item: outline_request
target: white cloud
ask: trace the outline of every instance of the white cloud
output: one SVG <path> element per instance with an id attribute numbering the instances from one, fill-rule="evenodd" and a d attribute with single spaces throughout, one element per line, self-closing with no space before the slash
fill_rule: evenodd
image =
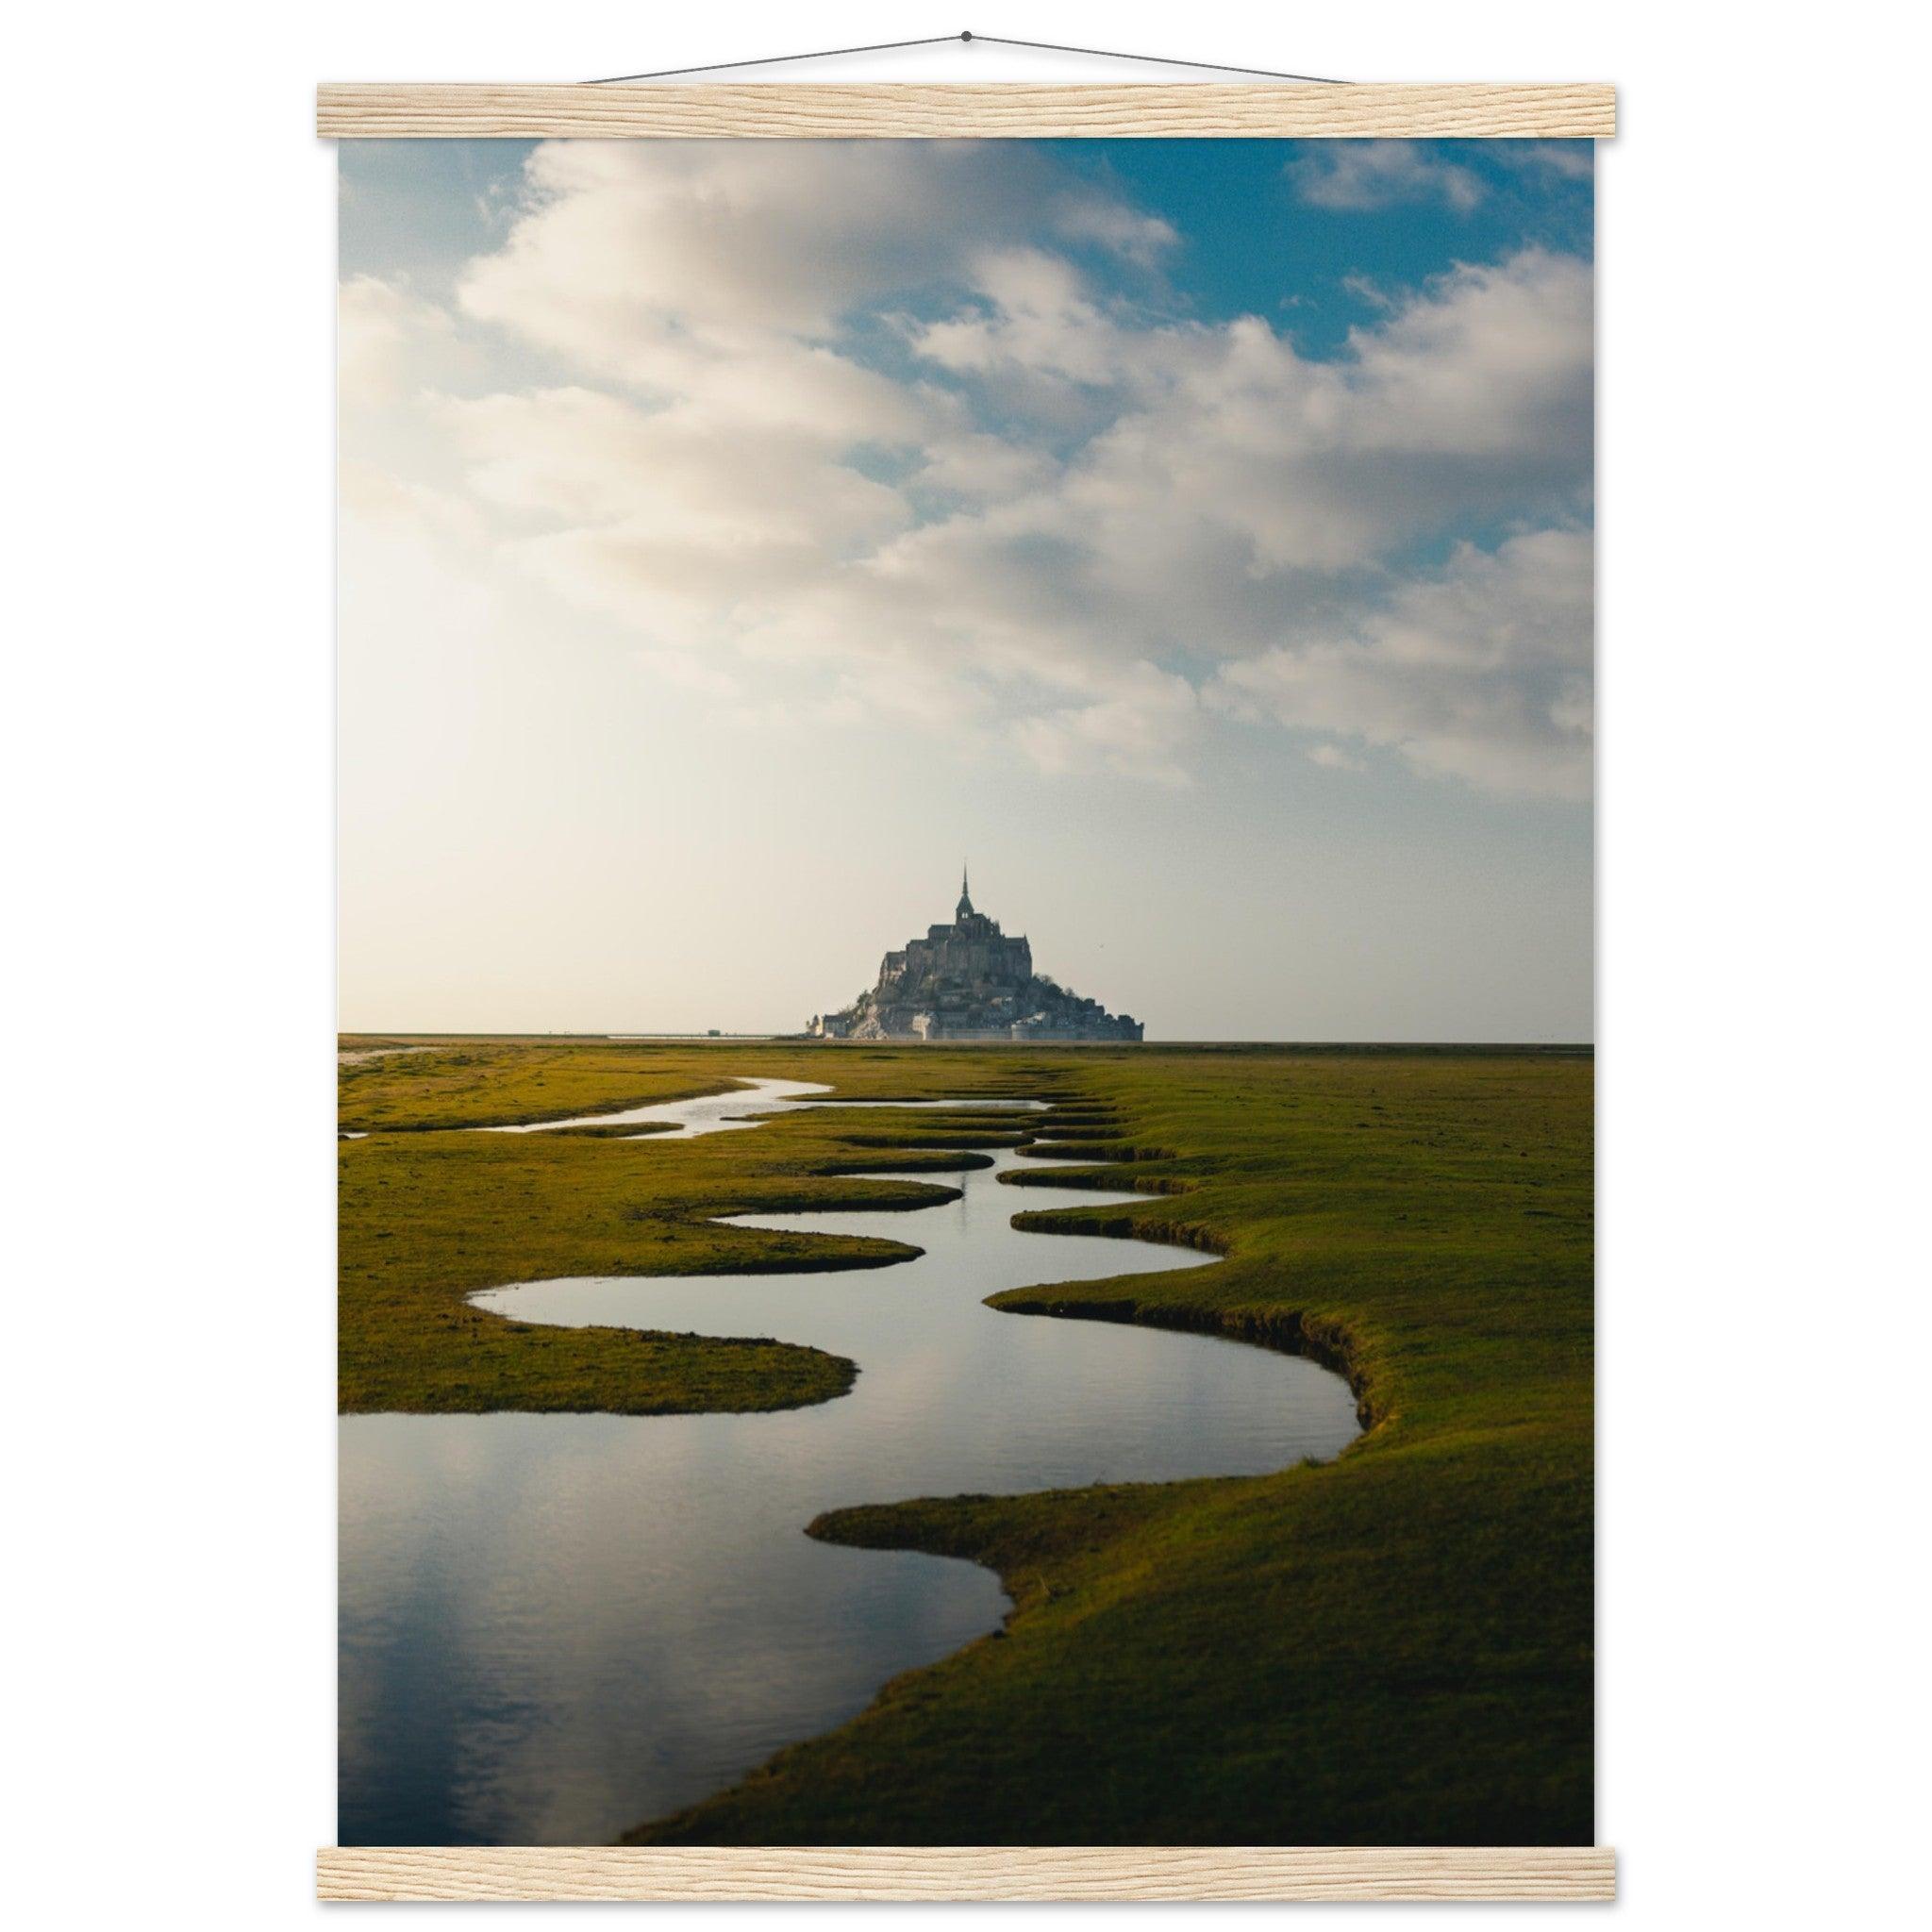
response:
<path id="1" fill-rule="evenodd" d="M 457 376 L 460 351 L 454 321 L 446 310 L 397 285 L 363 274 L 344 279 L 338 292 L 338 375 L 343 398 L 361 408 L 391 402 L 426 384 L 446 385 Z"/>
<path id="2" fill-rule="evenodd" d="M 1124 667 L 1111 680 L 1108 694 L 1093 703 L 1045 712 L 1022 720 L 1014 728 L 1019 741 L 1041 767 L 1050 773 L 1107 772 L 1149 780 L 1178 789 L 1190 783 L 1187 757 L 1199 734 L 1200 702 L 1194 688 L 1184 678 L 1143 663 Z"/>
<path id="3" fill-rule="evenodd" d="M 369 460 L 346 458 L 338 466 L 339 503 L 344 515 L 371 525 L 387 526 L 392 534 L 408 536 L 428 548 L 477 549 L 489 543 L 491 532 L 488 519 L 469 497 L 395 474 L 390 467 Z"/>
<path id="4" fill-rule="evenodd" d="M 529 203 L 499 250 L 472 263 L 458 291 L 462 310 L 573 361 L 585 372 L 753 416 L 805 417 L 861 437 L 899 439 L 921 420 L 916 397 L 825 346 L 852 313 L 953 276 L 965 259 L 1018 246 L 1039 233 L 1042 205 L 1061 239 L 1095 242 L 1137 261 L 1159 251 L 1167 231 L 1120 203 L 1049 176 L 1035 150 L 1005 142 L 604 142 L 575 141 L 540 145 L 528 161 Z"/>
<path id="5" fill-rule="evenodd" d="M 989 501 L 1010 498 L 1051 481 L 1055 467 L 1043 453 L 984 432 L 966 431 L 941 439 L 927 447 L 924 462 L 910 480 L 914 485 L 953 497 Z"/>
<path id="6" fill-rule="evenodd" d="M 821 436 L 793 425 L 765 425 L 757 441 L 755 460 L 713 408 L 680 406 L 647 411 L 620 396 L 576 387 L 447 402 L 443 410 L 458 447 L 471 459 L 471 484 L 478 496 L 562 528 L 631 525 L 669 541 L 808 549 L 832 558 L 855 546 L 875 544 L 906 523 L 908 513 L 900 493 L 840 461 Z"/>
<path id="7" fill-rule="evenodd" d="M 1352 273 L 1341 277 L 1340 287 L 1372 308 L 1385 311 L 1397 307 L 1397 299 L 1366 275 Z"/>
<path id="8" fill-rule="evenodd" d="M 1002 251 L 981 257 L 968 270 L 974 292 L 984 306 L 917 329 L 913 339 L 919 354 L 951 371 L 979 374 L 1017 371 L 1094 385 L 1110 384 L 1130 375 L 1128 352 L 1136 338 L 1117 326 L 1086 294 L 1079 273 L 1068 262 L 1038 249 Z"/>
<path id="9" fill-rule="evenodd" d="M 1484 198 L 1484 185 L 1474 173 L 1419 143 L 1391 140 L 1331 140 L 1307 143 L 1308 152 L 1288 165 L 1288 175 L 1304 203 L 1331 210 L 1369 211 L 1405 204 L 1439 202 L 1458 213 L 1470 213 Z"/>
<path id="10" fill-rule="evenodd" d="M 1593 142 L 1583 140 L 1560 141 L 1504 141 L 1493 143 L 1495 158 L 1505 165 L 1527 172 L 1541 173 L 1575 182 L 1593 179 L 1595 156 Z"/>
<path id="11" fill-rule="evenodd" d="M 1311 761 L 1325 768 L 1352 772 L 1362 770 L 1361 761 L 1335 742 L 1324 741 L 1314 743 L 1309 747 L 1307 754 Z"/>
<path id="12" fill-rule="evenodd" d="M 1547 529 L 1511 538 L 1491 554 L 1462 545 L 1441 573 L 1407 586 L 1350 627 L 1223 668 L 1208 694 L 1213 705 L 1324 736 L 1312 754 L 1321 758 L 1337 740 L 1395 750 L 1420 768 L 1503 790 L 1587 798 L 1591 785 L 1591 542 L 1583 530 Z"/>
<path id="13" fill-rule="evenodd" d="M 1166 225 L 1059 174 L 1034 150 L 991 143 L 651 143 L 565 142 L 535 151 L 526 199 L 499 249 L 469 264 L 453 312 L 366 280 L 344 289 L 345 458 L 391 480 L 365 500 L 525 575 L 631 638 L 649 675 L 741 707 L 747 721 L 884 718 L 966 742 L 1012 744 L 1043 768 L 1184 783 L 1219 715 L 1234 709 L 1310 734 L 1324 763 L 1376 745 L 1429 772 L 1502 789 L 1573 793 L 1588 753 L 1588 493 L 1592 372 L 1590 269 L 1576 258 L 1534 251 L 1454 272 L 1391 305 L 1332 358 L 1307 358 L 1264 320 L 1174 321 L 1141 270 L 1173 242 Z M 1418 576 L 1402 560 L 1456 530 L 1491 525 L 1536 532 Z M 425 394 L 425 367 L 470 392 L 482 358 L 497 371 L 490 393 Z M 1093 274 L 1095 247 L 1125 267 Z"/>

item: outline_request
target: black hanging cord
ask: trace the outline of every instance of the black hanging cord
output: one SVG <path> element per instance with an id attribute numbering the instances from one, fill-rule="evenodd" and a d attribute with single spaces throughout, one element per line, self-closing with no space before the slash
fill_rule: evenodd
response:
<path id="1" fill-rule="evenodd" d="M 1106 58 L 1247 75 L 1323 85 L 1345 85 L 1349 83 L 1329 77 L 1292 74 L 1218 62 L 1144 56 L 1115 51 L 1069 46 L 993 36 L 976 36 L 963 32 L 958 38 L 963 42 L 984 39 L 988 43 L 1047 51 L 1064 52 Z"/>
<path id="2" fill-rule="evenodd" d="M 942 35 L 899 42 L 773 57 L 758 59 L 743 59 L 641 74 L 605 77 L 581 84 L 604 85 L 668 77 L 751 66 L 763 66 L 801 60 L 838 58 L 844 56 L 910 47 L 946 43 L 956 40 L 954 35 Z"/>
<path id="3" fill-rule="evenodd" d="M 670 70 L 605 77 L 582 84 L 608 85 L 784 63 L 922 46 L 979 42 L 1033 50 L 1061 52 L 1108 59 L 1182 67 L 1324 85 L 1349 84 L 1330 78 L 1192 59 L 1178 59 L 984 35 L 964 31 L 958 35 L 943 35 L 868 45 L 712 63 Z"/>

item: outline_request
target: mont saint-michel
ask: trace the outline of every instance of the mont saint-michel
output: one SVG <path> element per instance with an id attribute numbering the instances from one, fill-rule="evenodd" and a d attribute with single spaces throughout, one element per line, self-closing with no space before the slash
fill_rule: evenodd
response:
<path id="1" fill-rule="evenodd" d="M 1077 995 L 1034 970 L 1029 941 L 1024 935 L 1006 936 L 997 921 L 974 909 L 964 874 L 954 923 L 929 925 L 925 935 L 884 955 L 876 983 L 847 1008 L 813 1017 L 807 1030 L 812 1038 L 863 1041 L 1141 1041 L 1143 1025 L 1127 1014 L 1111 1015 L 1098 1001 Z"/>

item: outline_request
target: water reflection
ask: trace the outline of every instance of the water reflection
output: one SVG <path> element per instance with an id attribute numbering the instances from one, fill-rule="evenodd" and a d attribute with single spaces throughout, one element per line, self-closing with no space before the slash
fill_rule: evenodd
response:
<path id="1" fill-rule="evenodd" d="M 809 1098 L 830 1092 L 830 1088 L 822 1083 L 735 1076 L 735 1090 L 684 1100 L 648 1104 L 630 1108 L 554 1120 L 491 1126 L 478 1131 L 525 1134 L 575 1127 L 653 1124 L 653 1131 L 635 1139 L 675 1140 L 758 1125 L 769 1116 L 803 1106 L 885 1106 L 899 1109 L 942 1108 L 948 1111 L 978 1108 L 1037 1110 L 1046 1103 L 996 1097 L 915 1101 L 825 1101 Z"/>
<path id="2" fill-rule="evenodd" d="M 479 1305 L 526 1320 L 774 1336 L 851 1356 L 861 1367 L 853 1393 L 824 1406 L 774 1415 L 655 1418 L 524 1416 L 344 1418 L 341 1426 L 341 1842 L 597 1842 L 728 1783 L 782 1746 L 856 1714 L 889 1675 L 938 1658 L 997 1624 L 1007 1605 L 994 1577 L 977 1566 L 913 1554 L 847 1550 L 808 1541 L 802 1526 L 825 1507 L 900 1497 L 1260 1472 L 1342 1448 L 1357 1428 L 1346 1384 L 1313 1364 L 1216 1340 L 1120 1325 L 996 1315 L 981 1299 L 1009 1286 L 1202 1266 L 1208 1257 L 1124 1240 L 1022 1234 L 1009 1225 L 1014 1210 L 1134 1197 L 997 1186 L 1008 1153 L 960 1177 L 961 1199 L 915 1213 L 747 1216 L 744 1224 L 914 1240 L 926 1253 L 902 1266 L 835 1274 L 551 1281 L 476 1296 Z"/>
<path id="3" fill-rule="evenodd" d="M 479 1131 L 508 1133 L 532 1133 L 573 1127 L 672 1123 L 638 1139 L 683 1139 L 761 1124 L 762 1117 L 780 1110 L 804 1097 L 829 1091 L 824 1084 L 783 1080 L 741 1078 L 735 1091 L 679 1101 L 654 1103 L 626 1109 L 577 1116 L 562 1120 L 493 1126 Z"/>

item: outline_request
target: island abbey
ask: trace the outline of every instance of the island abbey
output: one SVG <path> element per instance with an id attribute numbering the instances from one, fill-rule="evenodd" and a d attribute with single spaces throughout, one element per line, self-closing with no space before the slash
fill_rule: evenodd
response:
<path id="1" fill-rule="evenodd" d="M 820 1039 L 955 1041 L 1141 1041 L 1143 1027 L 1129 1015 L 1111 1015 L 1094 1000 L 1076 996 L 1047 976 L 1035 975 L 1028 939 L 1004 935 L 998 922 L 974 909 L 964 874 L 954 924 L 931 925 L 925 936 L 884 956 L 876 984 L 844 1010 L 813 1017 L 807 1032 Z"/>

